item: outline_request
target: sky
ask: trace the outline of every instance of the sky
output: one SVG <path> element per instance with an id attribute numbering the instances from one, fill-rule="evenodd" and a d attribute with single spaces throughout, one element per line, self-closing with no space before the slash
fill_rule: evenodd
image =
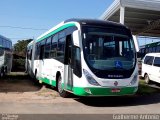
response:
<path id="1" fill-rule="evenodd" d="M 17 42 L 18 40 L 27 39 L 35 39 L 43 33 L 47 31 L 49 29 L 53 27 L 57 24 L 67 19 L 72 18 L 94 18 L 98 19 L 104 12 L 113 1 L 114 0 L 0 0 L 0 35 L 2 35 L 6 37 L 11 39 L 13 42 L 13 44 Z M 30 29 L 25 29 L 27 28 L 32 28 Z"/>
<path id="2" fill-rule="evenodd" d="M 59 23 L 67 19 L 72 18 L 93 18 L 98 19 L 112 3 L 115 0 L 0 0 L 0 35 L 2 35 L 12 40 L 14 45 L 18 40 L 32 39 L 36 39 L 39 36 Z M 148 44 L 146 43 L 156 42 L 160 40 L 143 38 L 144 39 L 139 39 L 139 45 Z"/>

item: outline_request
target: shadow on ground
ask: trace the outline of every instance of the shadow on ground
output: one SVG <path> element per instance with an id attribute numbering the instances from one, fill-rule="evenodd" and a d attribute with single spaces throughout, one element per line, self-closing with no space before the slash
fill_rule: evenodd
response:
<path id="1" fill-rule="evenodd" d="M 105 97 L 87 97 L 75 98 L 75 100 L 88 106 L 99 107 L 115 107 L 119 106 L 117 107 L 130 106 L 135 106 L 142 105 L 153 104 L 160 103 L 160 93 L 156 93 L 158 94 L 148 95 L 142 95 L 126 96 L 121 96 Z"/>
<path id="2" fill-rule="evenodd" d="M 18 72 L 13 72 L 9 75 L 4 76 L 6 77 L 0 78 L 0 92 L 31 92 L 40 90 L 42 86 L 38 84 L 36 84 L 36 82 L 31 77 L 26 74 L 22 72 L 16 73 Z"/>
<path id="3" fill-rule="evenodd" d="M 116 96 L 100 97 L 88 97 L 72 98 L 75 100 L 79 102 L 89 106 L 100 107 L 115 107 L 120 106 L 118 107 L 129 106 L 135 106 L 142 105 L 153 104 L 160 103 L 160 84 L 152 82 L 153 83 L 148 85 L 144 84 L 139 84 L 139 88 L 137 93 L 136 95 L 128 96 Z"/>

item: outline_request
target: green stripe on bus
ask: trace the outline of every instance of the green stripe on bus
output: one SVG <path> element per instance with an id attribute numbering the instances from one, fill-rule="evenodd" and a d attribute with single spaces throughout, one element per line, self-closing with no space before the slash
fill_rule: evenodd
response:
<path id="1" fill-rule="evenodd" d="M 53 86 L 56 86 L 56 81 L 55 80 L 51 80 L 51 84 L 50 81 L 50 80 L 46 78 L 40 78 L 38 79 L 45 83 Z"/>
<path id="2" fill-rule="evenodd" d="M 77 26 L 73 23 L 68 24 L 64 25 L 53 31 L 42 37 L 35 42 L 39 42 L 48 37 L 54 34 L 55 34 L 60 31 L 72 26 Z"/>
<path id="3" fill-rule="evenodd" d="M 94 87 L 74 87 L 72 88 L 71 86 L 67 86 L 67 90 L 73 91 L 73 94 L 80 96 L 115 96 L 128 95 L 132 95 L 139 89 L 136 87 L 126 87 L 120 88 L 120 92 L 112 92 L 112 88 L 108 88 Z M 51 84 L 50 81 L 50 80 L 46 78 L 40 78 L 38 79 L 45 83 L 53 86 L 56 86 L 56 82 L 55 80 L 51 80 Z M 86 91 L 90 90 L 91 94 Z M 64 84 L 62 84 L 62 88 L 64 88 Z"/>
<path id="4" fill-rule="evenodd" d="M 45 83 L 56 87 L 56 80 L 51 80 L 51 84 L 50 81 L 50 80 L 46 78 L 40 78 L 38 79 Z M 69 86 L 68 84 L 67 89 L 68 90 L 72 90 L 72 86 Z M 64 83 L 62 83 L 62 88 L 64 88 Z"/>
<path id="5" fill-rule="evenodd" d="M 73 92 L 75 95 L 84 96 L 115 96 L 126 95 L 130 95 L 134 94 L 137 90 L 137 87 L 125 87 L 120 89 L 120 92 L 112 92 L 112 88 L 98 88 L 94 87 L 90 88 L 91 87 L 86 88 L 80 87 L 75 87 L 73 88 Z M 87 92 L 86 93 L 86 89 L 90 90 L 91 94 Z"/>

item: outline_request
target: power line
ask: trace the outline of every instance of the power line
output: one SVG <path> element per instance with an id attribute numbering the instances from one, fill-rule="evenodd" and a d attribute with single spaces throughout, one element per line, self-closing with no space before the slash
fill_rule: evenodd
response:
<path id="1" fill-rule="evenodd" d="M 24 29 L 37 30 L 47 30 L 49 29 L 44 29 L 32 28 L 19 27 L 15 26 L 0 26 L 1 27 L 14 29 Z"/>
<path id="2" fill-rule="evenodd" d="M 31 38 L 27 37 L 29 38 L 8 38 L 11 39 L 33 39 L 33 37 Z"/>

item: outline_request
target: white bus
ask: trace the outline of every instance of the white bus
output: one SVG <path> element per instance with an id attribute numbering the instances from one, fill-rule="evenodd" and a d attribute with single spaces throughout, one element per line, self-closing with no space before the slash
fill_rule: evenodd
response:
<path id="1" fill-rule="evenodd" d="M 133 94 L 137 91 L 138 87 L 138 69 L 136 55 L 137 42 L 134 41 L 129 29 L 123 25 L 117 23 L 106 21 L 99 20 L 77 19 L 69 19 L 59 24 L 40 36 L 35 40 L 28 44 L 28 59 L 26 60 L 28 64 L 28 70 L 32 77 L 34 75 L 41 83 L 43 82 L 53 86 L 57 87 L 59 92 L 60 96 L 65 97 L 70 93 L 80 96 L 107 96 L 128 95 Z"/>
<path id="2" fill-rule="evenodd" d="M 12 41 L 9 39 L 1 35 L 0 36 L 0 77 L 2 77 L 6 74 L 10 72 L 12 67 Z"/>
<path id="3" fill-rule="evenodd" d="M 27 46 L 26 55 L 25 68 L 26 71 L 24 72 L 27 72 L 33 79 L 34 76 L 33 71 L 31 67 L 31 61 L 34 62 L 34 59 L 32 59 L 32 53 L 33 45 L 33 41 L 31 41 Z M 33 68 L 33 64 L 32 62 L 32 66 Z"/>

